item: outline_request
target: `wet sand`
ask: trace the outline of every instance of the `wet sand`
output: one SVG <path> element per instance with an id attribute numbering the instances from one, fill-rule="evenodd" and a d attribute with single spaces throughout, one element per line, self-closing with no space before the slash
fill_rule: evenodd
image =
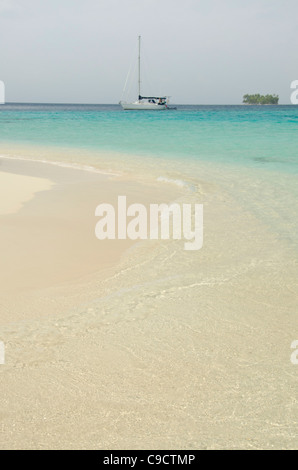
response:
<path id="1" fill-rule="evenodd" d="M 192 179 L 199 182 L 193 191 L 152 180 L 149 185 L 127 176 L 112 177 L 42 164 L 3 160 L 0 171 L 51 180 L 52 189 L 39 192 L 17 212 L 0 218 L 3 261 L 1 265 L 0 336 L 6 347 L 6 364 L 1 366 L 0 447 L 6 449 L 256 449 L 297 448 L 297 367 L 290 362 L 291 344 L 297 335 L 297 262 L 291 246 L 259 219 L 253 205 L 243 204 L 236 186 L 246 189 L 245 200 L 249 200 L 250 188 L 244 176 L 235 178 L 229 173 L 199 169 Z M 184 252 L 182 240 L 100 243 L 94 236 L 94 210 L 97 204 L 116 200 L 119 194 L 127 194 L 132 202 L 168 202 L 178 198 L 179 202 L 204 203 L 204 247 L 196 252 Z"/>
<path id="2" fill-rule="evenodd" d="M 49 180 L 8 173 L 0 173 L 0 215 L 5 215 L 18 212 L 25 203 L 32 199 L 37 192 L 44 191 L 50 189 L 52 185 Z"/>
<path id="3" fill-rule="evenodd" d="M 43 163 L 1 159 L 0 187 L 1 206 L 0 221 L 1 225 L 0 244 L 2 248 L 0 274 L 2 309 L 0 319 L 0 325 L 41 315 L 47 316 L 52 310 L 51 304 L 40 312 L 29 302 L 31 312 L 28 313 L 27 303 L 22 301 L 28 297 L 43 297 L 42 291 L 64 287 L 70 291 L 90 277 L 95 273 L 103 277 L 118 263 L 125 251 L 132 247 L 135 242 L 128 240 L 98 240 L 95 236 L 95 225 L 98 220 L 95 216 L 95 208 L 102 203 L 109 203 L 116 207 L 119 194 L 127 195 L 128 204 L 132 202 L 139 202 L 145 205 L 150 201 L 159 201 L 162 196 L 167 203 L 179 195 L 179 191 L 169 188 L 165 192 L 163 186 L 156 183 L 155 188 L 128 181 L 121 181 L 119 177 L 79 169 L 63 168 Z"/>

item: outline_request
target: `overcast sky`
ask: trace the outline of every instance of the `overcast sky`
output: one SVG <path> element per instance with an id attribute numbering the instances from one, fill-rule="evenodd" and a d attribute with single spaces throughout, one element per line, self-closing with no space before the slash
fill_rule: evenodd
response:
<path id="1" fill-rule="evenodd" d="M 26 0 L 0 0 L 0 79 L 6 84 L 6 101 L 16 102 L 95 103 L 117 103 L 120 99 L 132 58 L 136 56 L 137 36 L 142 35 L 142 50 L 144 54 L 143 75 L 148 74 L 149 82 L 156 85 L 156 93 L 171 95 L 173 103 L 198 104 L 241 104 L 244 93 L 279 93 L 281 103 L 290 104 L 290 83 L 298 78 L 298 0 Z"/>

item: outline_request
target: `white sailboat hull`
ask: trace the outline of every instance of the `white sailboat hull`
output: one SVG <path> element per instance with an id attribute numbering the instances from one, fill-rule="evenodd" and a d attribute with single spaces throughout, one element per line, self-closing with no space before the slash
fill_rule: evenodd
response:
<path id="1" fill-rule="evenodd" d="M 167 109 L 167 105 L 160 105 L 153 103 L 141 103 L 137 102 L 133 103 L 127 103 L 121 102 L 120 104 L 124 110 L 152 110 L 159 111 Z"/>

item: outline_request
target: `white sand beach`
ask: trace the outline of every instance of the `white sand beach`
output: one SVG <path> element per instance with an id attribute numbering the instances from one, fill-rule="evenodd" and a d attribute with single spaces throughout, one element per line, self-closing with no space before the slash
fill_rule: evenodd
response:
<path id="1" fill-rule="evenodd" d="M 2 202 L 0 241 L 1 251 L 0 280 L 0 340 L 5 343 L 6 365 L 0 365 L 1 400 L 0 411 L 0 449 L 222 449 L 295 448 L 297 432 L 297 376 L 295 367 L 290 360 L 297 321 L 297 266 L 290 245 L 281 239 L 256 217 L 257 206 L 253 198 L 259 188 L 270 195 L 272 185 L 278 187 L 280 176 L 273 176 L 270 186 L 249 176 L 201 165 L 197 174 L 193 168 L 188 168 L 191 191 L 176 181 L 181 171 L 177 167 L 167 174 L 159 167 L 160 181 L 150 171 L 113 176 L 41 163 L 1 159 L 1 183 L 18 190 L 14 203 L 6 197 Z M 129 200 L 142 203 L 179 201 L 204 203 L 204 248 L 196 252 L 184 252 L 182 240 L 145 240 L 137 243 L 130 240 L 109 240 L 102 243 L 94 237 L 94 209 L 101 202 L 115 202 L 118 194 L 126 194 Z"/>
<path id="2" fill-rule="evenodd" d="M 52 183 L 48 180 L 40 178 L 26 176 L 0 172 L 0 216 L 17 212 L 23 205 L 34 197 L 35 193 L 47 190 L 52 187 Z"/>
<path id="3" fill-rule="evenodd" d="M 199 450 L 298 450 L 298 71 L 294 52 L 298 31 L 298 1 L 174 0 L 99 0 L 77 1 L 0 0 L 0 450 L 94 450 L 99 464 L 141 466 L 138 450 L 171 457 L 147 463 L 201 466 Z M 124 451 L 132 460 L 117 461 L 111 457 Z M 187 454 L 195 455 L 196 460 L 186 459 Z"/>

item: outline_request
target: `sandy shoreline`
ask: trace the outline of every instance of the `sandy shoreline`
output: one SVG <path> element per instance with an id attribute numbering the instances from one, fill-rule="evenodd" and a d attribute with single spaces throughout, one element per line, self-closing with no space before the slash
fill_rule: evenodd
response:
<path id="1" fill-rule="evenodd" d="M 49 180 L 21 175 L 0 172 L 0 215 L 5 215 L 18 212 L 25 203 L 32 199 L 37 192 L 44 191 L 51 189 L 52 184 Z"/>
<path id="2" fill-rule="evenodd" d="M 116 205 L 118 194 L 125 194 L 132 203 L 137 196 L 137 201 L 145 204 L 149 201 L 157 201 L 163 196 L 166 203 L 179 196 L 179 191 L 171 188 L 164 189 L 159 183 L 152 188 L 130 182 L 114 181 L 112 176 L 76 169 L 59 167 L 43 163 L 21 160 L 12 160 L 2 159 L 0 178 L 2 198 L 0 217 L 1 224 L 0 245 L 4 247 L 0 272 L 1 294 L 4 299 L 11 297 L 14 303 L 17 297 L 25 295 L 34 295 L 38 290 L 47 289 L 78 283 L 97 272 L 105 276 L 105 272 L 117 264 L 126 250 L 135 244 L 130 240 L 109 240 L 99 241 L 95 236 L 95 209 L 98 204 L 105 203 Z M 2 312 L 0 324 L 18 319 L 17 311 L 13 315 L 10 308 L 8 317 Z"/>
<path id="3" fill-rule="evenodd" d="M 0 172 L 49 180 L 54 183 L 51 189 L 39 192 L 16 213 L 1 216 L 0 246 L 4 248 L 0 270 L 1 293 L 0 304 L 0 338 L 6 345 L 6 364 L 1 366 L 0 449 L 142 449 L 297 448 L 297 373 L 289 359 L 297 325 L 296 262 L 290 247 L 256 217 L 257 212 L 243 205 L 235 184 L 230 186 L 228 172 L 216 178 L 201 169 L 192 177 L 200 182 L 193 192 L 157 180 L 146 175 L 138 182 L 126 176 L 112 177 L 38 163 L 2 159 Z M 168 202 L 177 198 L 184 202 L 204 202 L 205 245 L 199 252 L 185 253 L 180 241 L 146 241 L 136 244 L 127 241 L 99 246 L 94 236 L 94 207 L 103 200 L 115 201 L 120 192 L 135 202 Z M 169 176 L 175 180 L 175 171 Z"/>

